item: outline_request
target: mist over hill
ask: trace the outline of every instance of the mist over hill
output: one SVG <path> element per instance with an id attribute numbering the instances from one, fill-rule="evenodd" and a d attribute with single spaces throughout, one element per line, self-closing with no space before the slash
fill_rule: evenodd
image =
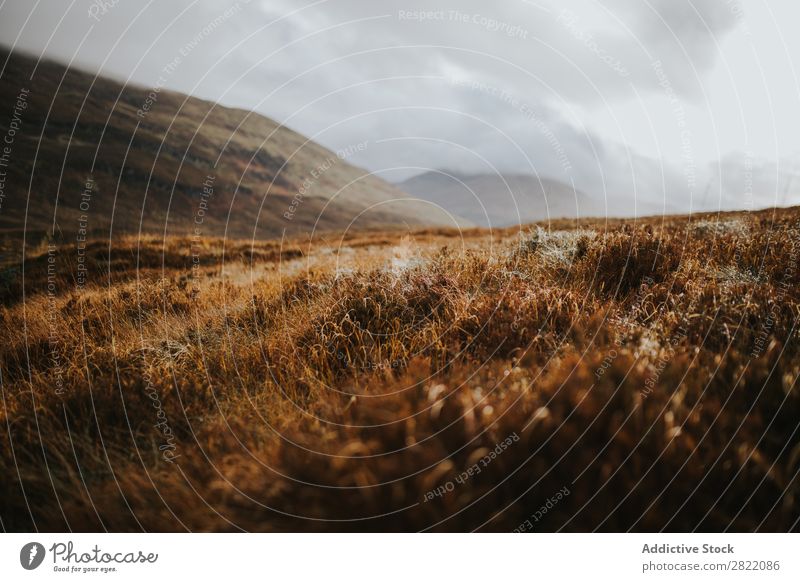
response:
<path id="1" fill-rule="evenodd" d="M 664 208 L 654 204 L 647 205 L 640 202 L 637 208 L 631 205 L 623 207 L 618 204 L 591 196 L 573 186 L 551 178 L 522 174 L 486 174 L 468 175 L 443 171 L 431 171 L 413 177 L 398 184 L 403 190 L 439 206 L 456 215 L 461 216 L 481 226 L 501 227 L 543 220 L 569 218 L 615 216 L 629 216 L 661 213 Z"/>

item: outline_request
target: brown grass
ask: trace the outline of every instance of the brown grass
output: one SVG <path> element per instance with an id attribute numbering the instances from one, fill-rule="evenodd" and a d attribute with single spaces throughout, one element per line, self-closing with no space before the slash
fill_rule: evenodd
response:
<path id="1" fill-rule="evenodd" d="M 647 222 L 589 222 L 547 230 L 457 233 L 433 230 L 414 233 L 373 232 L 319 241 L 259 242 L 208 240 L 193 249 L 190 239 L 126 239 L 92 244 L 87 251 L 87 285 L 76 288 L 76 251 L 60 244 L 48 279 L 47 250 L 26 260 L 24 288 L 19 264 L 4 272 L 0 313 L 3 435 L 0 439 L 0 517 L 5 530 L 473 530 L 513 530 L 529 519 L 535 530 L 794 530 L 800 517 L 797 474 L 800 467 L 800 356 L 798 352 L 800 209 L 714 217 L 661 219 Z M 536 521 L 531 517 L 564 486 L 571 492 Z M 520 437 L 484 466 L 481 461 L 511 434 Z M 481 472 L 455 481 L 477 463 Z"/>

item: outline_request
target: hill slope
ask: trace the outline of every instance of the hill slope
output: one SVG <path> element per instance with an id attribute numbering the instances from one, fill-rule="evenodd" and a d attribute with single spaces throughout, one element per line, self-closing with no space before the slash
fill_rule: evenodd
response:
<path id="1" fill-rule="evenodd" d="M 481 226 L 499 227 L 548 219 L 606 215 L 605 208 L 582 192 L 556 180 L 524 174 L 494 175 L 483 174 L 470 176 L 432 171 L 410 178 L 399 185 L 404 191 L 440 206 Z"/>
<path id="2" fill-rule="evenodd" d="M 430 205 L 413 201 L 393 186 L 345 162 L 346 152 L 334 153 L 263 116 L 171 92 L 132 87 L 49 62 L 36 63 L 34 59 L 0 50 L 0 62 L 6 62 L 0 85 L 0 133 L 12 136 L 6 161 L 0 213 L 0 230 L 7 238 L 28 230 L 29 240 L 51 229 L 72 235 L 82 229 L 102 236 L 123 231 L 185 234 L 200 229 L 203 236 L 272 237 L 288 232 L 345 228 L 358 216 L 354 226 L 386 226 L 400 224 L 451 224 L 448 219 L 431 211 Z"/>

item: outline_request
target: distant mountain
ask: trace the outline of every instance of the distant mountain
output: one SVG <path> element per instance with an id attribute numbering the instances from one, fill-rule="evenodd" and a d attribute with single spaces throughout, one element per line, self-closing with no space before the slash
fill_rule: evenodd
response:
<path id="1" fill-rule="evenodd" d="M 390 184 L 344 161 L 350 152 L 335 153 L 263 116 L 168 91 L 126 86 L 45 60 L 41 62 L 0 48 L 0 141 L 0 171 L 0 236 L 14 237 L 27 230 L 30 240 L 51 230 L 74 237 L 83 232 L 108 236 L 110 231 L 213 235 L 272 237 L 288 232 L 400 225 L 453 225 L 446 216 L 432 210 L 431 205 L 413 200 Z"/>
<path id="2" fill-rule="evenodd" d="M 397 185 L 408 193 L 440 206 L 448 211 L 482 226 L 499 227 L 548 219 L 599 216 L 606 215 L 605 207 L 584 193 L 556 180 L 520 174 L 504 175 L 491 175 L 485 174 L 469 176 L 437 171 L 432 171 L 411 178 Z"/>

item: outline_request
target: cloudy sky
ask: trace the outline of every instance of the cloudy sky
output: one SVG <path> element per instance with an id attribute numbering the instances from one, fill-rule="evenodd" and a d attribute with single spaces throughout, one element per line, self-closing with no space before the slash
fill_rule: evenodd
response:
<path id="1" fill-rule="evenodd" d="M 506 0 L 490 4 L 484 1 L 227 0 L 0 0 L 0 43 L 137 84 L 162 86 L 266 114 L 335 150 L 366 143 L 350 160 L 395 181 L 432 168 L 468 173 L 531 173 L 558 179 L 607 200 L 610 208 L 662 205 L 671 210 L 749 208 L 800 203 L 800 84 L 795 62 L 800 56 L 800 5 L 794 0 Z"/>

